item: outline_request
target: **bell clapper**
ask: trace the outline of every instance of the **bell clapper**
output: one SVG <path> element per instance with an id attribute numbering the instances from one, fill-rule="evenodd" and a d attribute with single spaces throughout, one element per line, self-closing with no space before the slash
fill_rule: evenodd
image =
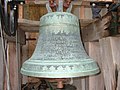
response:
<path id="1" fill-rule="evenodd" d="M 64 79 L 56 79 L 57 83 L 57 88 L 63 88 L 64 87 L 63 83 Z"/>

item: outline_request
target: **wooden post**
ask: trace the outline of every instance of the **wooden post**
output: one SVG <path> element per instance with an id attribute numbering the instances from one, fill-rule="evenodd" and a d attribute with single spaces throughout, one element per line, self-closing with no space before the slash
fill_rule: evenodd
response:
<path id="1" fill-rule="evenodd" d="M 74 78 L 73 81 L 73 85 L 77 87 L 77 90 L 82 90 L 81 78 Z"/>
<path id="2" fill-rule="evenodd" d="M 13 43 L 9 42 L 9 64 L 10 76 L 11 90 L 21 90 L 20 76 L 19 67 L 20 62 L 18 58 L 16 56 L 16 43 Z M 19 51 L 20 47 L 18 45 L 18 49 L 17 52 L 20 53 L 20 49 Z M 19 57 L 18 54 L 17 56 Z"/>
<path id="3" fill-rule="evenodd" d="M 115 61 L 113 57 L 114 57 L 114 54 L 112 54 L 116 51 L 113 52 L 113 45 L 112 40 L 111 42 L 112 37 L 106 37 L 108 38 L 104 38 L 99 40 L 100 42 L 100 48 L 101 56 L 102 68 L 103 72 L 102 72 L 104 77 L 105 87 L 106 89 L 104 90 L 116 90 L 116 68 Z"/>
<path id="4" fill-rule="evenodd" d="M 100 46 L 98 41 L 94 42 L 89 42 L 89 56 L 96 61 L 99 65 L 101 72 L 102 72 L 102 67 L 101 62 L 102 64 L 100 54 Z M 90 76 L 89 79 L 89 90 L 104 90 L 104 82 L 103 73 L 100 73 L 99 75 Z"/>
<path id="5" fill-rule="evenodd" d="M 116 90 L 120 90 L 120 71 L 119 69 L 118 76 L 118 80 L 117 85 L 118 85 Z"/>
<path id="6" fill-rule="evenodd" d="M 22 63 L 28 59 L 29 58 L 28 53 L 28 41 L 26 41 L 26 45 L 23 45 L 22 48 Z M 22 78 L 22 84 L 26 84 L 28 81 L 28 77 L 23 75 Z"/>
<path id="7" fill-rule="evenodd" d="M 19 19 L 23 19 L 23 5 L 19 5 L 18 10 L 19 11 L 18 16 Z"/>
<path id="8" fill-rule="evenodd" d="M 81 5 L 80 9 L 79 13 L 80 11 L 80 17 L 79 15 L 80 19 L 85 19 L 85 9 L 83 5 L 82 7 Z"/>
<path id="9" fill-rule="evenodd" d="M 115 87 L 116 90 L 119 90 L 120 90 L 120 37 L 111 37 L 109 38 L 111 43 L 110 42 L 111 47 L 111 51 L 113 59 L 113 63 L 115 68 L 115 74 L 117 81 L 116 79 L 117 82 L 115 83 L 117 83 Z M 116 89 L 116 88 L 117 88 L 118 89 Z"/>
<path id="10" fill-rule="evenodd" d="M 3 53 L 1 49 L 0 52 L 0 90 L 3 90 L 3 86 L 4 78 L 4 70 L 3 57 Z M 0 39 L 0 47 L 2 50 L 2 45 L 1 36 Z"/>

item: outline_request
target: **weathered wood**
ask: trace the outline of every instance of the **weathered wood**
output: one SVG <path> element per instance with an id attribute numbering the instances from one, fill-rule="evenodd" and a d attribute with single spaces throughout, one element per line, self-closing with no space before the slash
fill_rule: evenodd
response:
<path id="1" fill-rule="evenodd" d="M 20 23 L 18 25 L 20 30 L 24 31 L 25 32 L 39 32 L 39 27 L 40 29 L 39 24 L 40 24 L 39 21 L 32 20 L 24 19 L 18 19 L 18 23 Z M 94 21 L 91 19 L 80 19 L 81 27 L 82 28 L 86 27 L 88 25 Z"/>
<path id="2" fill-rule="evenodd" d="M 24 10 L 23 8 L 24 19 L 35 20 L 39 21 L 39 18 L 43 15 L 47 13 L 47 10 L 45 6 L 46 2 L 47 1 L 44 1 L 38 0 L 40 1 L 35 1 L 35 3 L 25 4 L 23 6 Z M 80 8 L 80 12 L 79 10 L 80 13 L 80 16 L 77 16 L 81 18 L 79 19 L 91 19 L 92 17 L 91 10 L 90 1 L 72 1 L 72 2 L 74 6 L 72 10 L 73 13 L 75 9 L 76 10 L 78 8 Z M 101 8 L 105 8 L 107 7 L 103 7 Z M 44 2 L 44 4 L 42 3 Z M 89 10 L 88 8 L 89 6 Z M 77 12 L 78 14 L 78 11 Z"/>
<path id="3" fill-rule="evenodd" d="M 21 86 L 19 79 L 20 78 L 19 75 L 20 74 L 19 69 L 19 65 L 18 67 L 19 63 L 19 62 L 16 57 L 16 44 L 14 43 L 9 43 L 9 50 L 8 48 L 9 54 L 9 66 L 10 76 L 11 90 L 21 90 L 20 86 Z"/>
<path id="4" fill-rule="evenodd" d="M 80 5 L 84 6 L 82 5 L 86 6 L 90 6 L 89 2 L 91 1 L 85 2 L 87 1 L 80 2 L 82 1 L 72 1 L 72 4 L 78 6 L 78 5 L 82 6 Z M 34 3 L 37 4 L 44 5 L 49 1 L 45 0 L 36 0 Z"/>
<path id="5" fill-rule="evenodd" d="M 1 47 L 0 54 L 0 90 L 3 90 L 3 86 L 5 85 L 3 85 L 4 81 L 4 69 L 3 56 L 2 47 L 3 49 L 2 44 L 1 37 L 0 39 L 0 49 Z"/>
<path id="6" fill-rule="evenodd" d="M 74 80 L 73 85 L 76 86 L 77 90 L 82 90 L 81 78 L 75 78 L 74 77 L 73 82 Z"/>
<path id="7" fill-rule="evenodd" d="M 22 58 L 21 56 L 22 60 L 21 62 L 23 63 L 24 62 L 29 58 L 28 53 L 28 48 L 29 50 L 28 45 L 28 41 L 26 41 L 26 44 L 22 46 L 22 54 L 21 52 L 22 56 L 21 54 Z M 28 81 L 28 77 L 24 75 L 22 77 L 22 84 L 26 84 Z"/>
<path id="8" fill-rule="evenodd" d="M 83 29 L 93 22 L 95 21 L 92 19 L 80 19 L 80 24 L 82 25 L 80 25 L 82 29 Z"/>
<path id="9" fill-rule="evenodd" d="M 116 64 L 116 66 L 119 70 L 120 66 L 120 44 L 119 46 L 120 42 L 120 37 L 118 36 L 119 37 L 115 36 L 117 37 L 110 37 L 111 45 L 112 49 L 111 47 L 113 59 L 114 62 L 112 63 Z"/>
<path id="10" fill-rule="evenodd" d="M 47 13 L 47 10 L 45 6 L 43 6 L 36 4 L 26 4 L 24 5 L 23 6 L 24 10 L 23 11 L 23 18 L 26 19 L 39 21 L 40 17 Z"/>
<path id="11" fill-rule="evenodd" d="M 101 57 L 102 67 L 103 73 L 102 71 L 104 78 L 105 87 L 106 89 L 104 90 L 116 90 L 116 84 L 117 86 L 116 81 L 116 68 L 115 61 L 113 57 L 115 56 L 113 56 L 113 52 L 112 48 L 113 48 L 111 40 L 112 37 L 106 37 L 108 38 L 103 38 L 99 40 L 100 42 L 100 47 Z"/>
<path id="12" fill-rule="evenodd" d="M 113 60 L 113 63 L 116 69 L 115 72 L 117 81 L 117 85 L 116 83 L 117 86 L 116 86 L 117 90 L 120 90 L 120 37 L 112 37 L 110 38 L 111 44 L 111 48 Z"/>
<path id="13" fill-rule="evenodd" d="M 85 90 L 89 90 L 89 76 L 85 77 L 84 78 L 84 83 L 85 85 L 84 86 Z M 89 44 L 90 43 L 87 42 L 83 43 L 84 47 L 85 50 L 88 55 L 89 51 Z"/>
<path id="14" fill-rule="evenodd" d="M 16 60 L 18 63 L 18 68 L 17 66 L 18 70 L 17 72 L 18 74 L 18 81 L 19 87 L 18 85 L 18 90 L 21 90 L 22 86 L 21 88 L 22 82 L 22 77 L 20 72 L 22 64 L 21 59 L 22 59 L 21 56 L 21 45 L 18 41 L 16 44 Z M 20 37 L 19 35 L 18 37 Z"/>
<path id="15" fill-rule="evenodd" d="M 28 53 L 29 57 L 31 57 L 34 51 L 36 46 L 37 40 L 33 40 L 29 40 L 28 43 L 28 49 L 29 47 Z M 37 33 L 29 33 L 29 38 L 36 38 L 37 39 L 38 35 Z"/>
<path id="16" fill-rule="evenodd" d="M 17 35 L 17 42 L 21 44 L 21 45 L 25 45 L 26 43 L 26 36 L 24 31 L 19 29 L 18 28 Z M 15 42 L 16 42 L 16 41 L 15 40 Z"/>
<path id="17" fill-rule="evenodd" d="M 118 85 L 116 90 L 120 90 L 120 69 L 118 73 L 118 78 L 117 85 Z"/>
<path id="18" fill-rule="evenodd" d="M 107 29 L 109 25 L 110 24 L 108 24 L 110 20 L 110 16 L 109 15 L 107 16 L 108 15 L 104 16 L 102 20 L 96 20 L 92 23 L 82 29 L 82 34 L 84 42 L 85 41 L 90 41 L 97 40 L 104 37 L 109 36 L 109 31 Z"/>
<path id="19" fill-rule="evenodd" d="M 78 16 L 82 19 L 85 19 L 85 14 L 84 10 L 85 12 L 85 7 L 83 6 L 82 5 L 79 12 L 80 14 L 80 16 Z"/>
<path id="20" fill-rule="evenodd" d="M 37 41 L 38 35 L 38 33 L 26 33 L 26 39 L 27 37 L 26 45 L 22 46 L 22 63 L 27 60 L 31 57 L 35 49 Z M 39 80 L 39 78 L 30 77 L 24 76 L 22 78 L 22 83 L 25 84 L 31 82 L 38 82 Z"/>
<path id="21" fill-rule="evenodd" d="M 18 7 L 18 13 L 19 11 L 18 15 L 18 18 L 21 19 L 23 18 L 23 5 L 20 4 Z"/>
<path id="22" fill-rule="evenodd" d="M 89 77 L 89 90 L 104 90 L 104 81 L 102 68 L 102 64 L 100 54 L 100 46 L 98 41 L 94 42 L 88 42 L 89 46 L 89 56 L 95 60 L 99 65 L 101 72 L 100 74 L 92 76 Z"/>
<path id="23" fill-rule="evenodd" d="M 26 36 L 25 38 L 25 32 L 21 30 L 18 30 L 18 36 L 19 34 L 20 38 L 18 38 L 18 41 L 19 43 L 24 45 L 25 44 L 25 40 Z M 4 33 L 4 38 L 7 39 L 8 42 L 16 42 L 16 36 L 9 36 Z"/>
<path id="24" fill-rule="evenodd" d="M 84 6 L 88 8 L 92 7 L 90 6 L 90 2 L 94 0 L 84 0 L 80 1 L 82 0 L 74 0 L 76 1 L 72 1 L 72 4 L 75 6 Z M 44 5 L 49 1 L 45 0 L 36 0 L 34 3 L 37 4 Z M 112 0 L 110 0 L 106 1 L 108 0 L 104 1 L 105 2 L 112 2 Z M 101 1 L 99 0 L 95 0 L 96 1 Z M 102 0 L 102 1 L 103 1 L 104 0 Z"/>
<path id="25" fill-rule="evenodd" d="M 81 90 L 86 90 L 86 81 L 84 76 L 82 79 L 81 77 L 81 86 L 82 86 Z"/>
<path id="26" fill-rule="evenodd" d="M 18 23 L 19 26 L 18 26 L 20 30 L 22 30 L 26 32 L 38 32 L 39 30 L 39 21 L 36 21 L 24 19 L 19 19 L 18 21 L 19 25 Z"/>

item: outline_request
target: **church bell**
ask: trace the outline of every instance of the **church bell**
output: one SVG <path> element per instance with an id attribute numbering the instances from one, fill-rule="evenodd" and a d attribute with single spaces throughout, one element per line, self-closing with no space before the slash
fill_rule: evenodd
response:
<path id="1" fill-rule="evenodd" d="M 97 74 L 100 71 L 98 66 L 96 62 L 88 56 L 84 49 L 83 44 L 81 40 L 80 33 L 80 29 L 79 22 L 78 18 L 74 15 L 68 12 L 51 12 L 46 14 L 40 18 L 40 23 L 39 36 L 37 44 L 35 50 L 33 54 L 29 59 L 24 62 L 21 69 L 21 73 L 28 76 L 38 77 L 45 78 L 66 78 L 79 77 Z"/>

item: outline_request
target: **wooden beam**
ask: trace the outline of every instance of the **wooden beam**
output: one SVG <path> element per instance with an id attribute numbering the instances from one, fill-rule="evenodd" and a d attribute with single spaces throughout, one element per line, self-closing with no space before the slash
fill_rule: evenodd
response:
<path id="1" fill-rule="evenodd" d="M 36 21 L 24 19 L 18 19 L 18 23 L 20 23 L 18 25 L 19 29 L 24 31 L 27 32 L 38 32 L 39 30 L 39 21 Z"/>
<path id="2" fill-rule="evenodd" d="M 19 50 L 16 49 L 16 47 L 19 49 L 21 48 L 16 46 L 16 43 L 11 43 L 11 42 L 9 43 L 9 48 L 8 48 L 8 51 L 9 51 L 9 70 L 10 70 L 10 83 L 11 83 L 11 90 L 21 90 L 21 83 L 20 83 L 20 71 L 19 70 L 20 59 L 18 59 L 20 57 L 16 54 L 19 53 Z M 16 53 L 16 52 L 18 52 Z M 17 55 L 17 56 L 16 55 Z M 17 56 L 18 56 L 18 57 Z"/>
<path id="3" fill-rule="evenodd" d="M 21 30 L 18 30 L 18 36 L 21 36 L 17 38 L 19 39 L 17 40 L 19 43 L 24 45 L 25 44 L 25 40 L 26 36 L 25 38 L 25 32 Z M 4 38 L 8 40 L 8 42 L 16 42 L 16 36 L 8 36 L 8 35 L 4 33 Z"/>
<path id="4" fill-rule="evenodd" d="M 85 41 L 92 41 L 97 40 L 104 37 L 109 36 L 109 32 L 108 29 L 110 18 L 112 16 L 106 15 L 104 16 L 103 16 L 102 20 L 98 19 L 99 20 L 94 20 L 94 22 L 93 22 L 87 26 L 82 29 L 82 34 L 84 42 Z"/>
<path id="5" fill-rule="evenodd" d="M 40 29 L 39 24 L 40 24 L 39 21 L 30 20 L 24 19 L 19 19 L 18 22 L 19 24 L 18 25 L 19 29 L 25 32 L 39 32 L 39 27 Z M 88 25 L 94 21 L 95 20 L 89 19 L 80 19 L 81 26 L 82 28 Z"/>
<path id="6" fill-rule="evenodd" d="M 89 90 L 104 90 L 104 81 L 103 74 L 102 65 L 100 53 L 100 46 L 98 41 L 94 41 L 96 42 L 86 42 L 90 45 L 88 45 L 89 49 L 89 52 L 88 53 L 91 58 L 92 58 L 98 63 L 101 73 L 97 75 L 91 76 L 89 78 Z"/>
<path id="7" fill-rule="evenodd" d="M 83 6 L 88 8 L 92 7 L 90 5 L 90 2 L 93 2 L 93 0 L 85 1 L 87 0 L 81 0 L 79 1 L 72 1 L 72 4 L 75 6 Z M 33 3 L 37 4 L 44 5 L 49 1 L 46 0 L 42 1 L 44 0 L 38 0 Z M 102 1 L 105 2 L 113 2 L 111 1 Z M 101 0 L 97 1 L 99 2 Z"/>
<path id="8" fill-rule="evenodd" d="M 92 19 L 80 19 L 80 22 L 81 26 L 80 24 L 81 28 L 85 28 L 86 27 L 90 24 L 94 22 L 94 20 Z"/>

